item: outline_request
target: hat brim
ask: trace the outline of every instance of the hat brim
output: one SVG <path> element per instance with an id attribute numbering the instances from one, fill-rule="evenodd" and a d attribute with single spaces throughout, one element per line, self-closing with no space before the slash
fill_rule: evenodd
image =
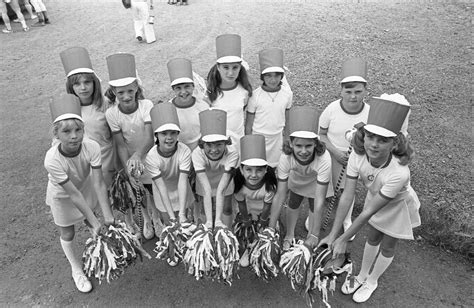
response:
<path id="1" fill-rule="evenodd" d="M 268 162 L 266 160 L 259 158 L 250 158 L 252 159 L 247 159 L 243 161 L 241 161 L 241 164 L 249 166 L 264 166 L 268 165 Z"/>
<path id="2" fill-rule="evenodd" d="M 264 69 L 261 73 L 261 74 L 272 73 L 272 72 L 283 73 L 285 72 L 283 68 L 279 67 L 268 67 Z"/>
<path id="3" fill-rule="evenodd" d="M 203 142 L 212 142 L 223 141 L 227 141 L 228 139 L 228 137 L 224 135 L 218 134 L 208 134 L 210 135 L 202 136 L 201 138 Z"/>
<path id="4" fill-rule="evenodd" d="M 67 77 L 69 77 L 75 74 L 82 73 L 94 73 L 94 70 L 90 68 L 78 68 L 71 70 L 68 74 L 67 72 Z"/>
<path id="5" fill-rule="evenodd" d="M 70 119 L 77 119 L 83 122 L 83 121 L 82 117 L 74 113 L 66 113 L 56 117 L 56 119 L 52 122 L 55 123 L 56 123 L 63 120 Z"/>
<path id="6" fill-rule="evenodd" d="M 233 63 L 242 62 L 242 58 L 237 56 L 226 56 L 218 58 L 216 62 L 220 64 L 227 63 Z"/>
<path id="7" fill-rule="evenodd" d="M 347 76 L 349 77 L 345 77 L 341 82 L 341 84 L 351 82 L 360 82 L 367 83 L 367 82 L 363 77 L 359 76 Z"/>
<path id="8" fill-rule="evenodd" d="M 181 131 L 178 125 L 172 123 L 169 123 L 162 125 L 156 129 L 155 130 L 154 132 L 157 133 L 166 131 L 170 130 L 172 131 L 176 131 L 180 132 Z"/>
<path id="9" fill-rule="evenodd" d="M 395 137 L 398 135 L 393 132 L 385 128 L 381 127 L 377 125 L 369 124 L 368 124 L 364 126 L 365 130 L 366 130 L 374 134 L 385 137 Z"/>
<path id="10" fill-rule="evenodd" d="M 292 133 L 291 132 L 290 137 L 302 138 L 306 138 L 311 139 L 318 138 L 318 135 L 316 133 L 308 131 L 296 131 Z"/>
<path id="11" fill-rule="evenodd" d="M 110 80 L 108 84 L 114 87 L 117 87 L 126 86 L 132 83 L 138 79 L 135 77 L 127 77 L 125 78 L 118 79 L 114 80 Z"/>
<path id="12" fill-rule="evenodd" d="M 187 77 L 181 77 L 176 79 L 171 82 L 171 86 L 174 86 L 178 84 L 189 83 L 194 83 L 194 82 L 191 78 Z"/>

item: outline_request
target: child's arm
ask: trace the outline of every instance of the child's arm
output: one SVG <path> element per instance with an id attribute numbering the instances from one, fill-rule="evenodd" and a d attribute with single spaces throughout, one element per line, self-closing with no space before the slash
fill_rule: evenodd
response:
<path id="1" fill-rule="evenodd" d="M 288 189 L 288 181 L 286 180 L 283 181 L 279 180 L 278 183 L 277 191 L 272 203 L 269 227 L 275 229 L 276 225 L 277 222 L 280 215 L 281 207 L 286 198 Z"/>
<path id="2" fill-rule="evenodd" d="M 341 151 L 336 148 L 329 140 L 327 135 L 328 131 L 328 128 L 324 128 L 320 127 L 319 129 L 319 133 L 321 141 L 325 143 L 327 150 L 330 152 L 331 156 L 335 158 L 339 164 L 343 165 L 343 166 L 347 164 L 348 159 L 349 155 L 346 151 Z"/>
<path id="3" fill-rule="evenodd" d="M 162 177 L 157 177 L 159 178 L 154 179 L 154 183 L 158 189 L 160 196 L 166 211 L 171 219 L 176 219 L 168 193 L 168 190 L 164 181 Z"/>
<path id="4" fill-rule="evenodd" d="M 206 218 L 206 226 L 209 228 L 213 227 L 212 226 L 212 191 L 210 183 L 205 172 L 204 171 L 200 172 L 196 172 L 196 180 L 199 181 L 202 187 L 204 192 L 203 197 L 203 202 Z"/>
<path id="5" fill-rule="evenodd" d="M 133 170 L 134 165 L 135 166 L 143 166 L 142 162 L 144 159 L 149 150 L 153 147 L 154 143 L 153 134 L 152 130 L 151 123 L 145 123 L 145 127 L 144 128 L 145 132 L 144 135 L 144 139 L 140 145 L 132 155 L 129 159 L 129 163 Z"/>
<path id="6" fill-rule="evenodd" d="M 312 226 L 308 233 L 307 238 L 305 242 L 309 247 L 316 247 L 319 241 L 319 237 L 322 217 L 323 217 L 323 210 L 325 201 L 325 197 L 327 192 L 328 187 L 328 183 L 324 184 L 317 183 L 316 188 L 316 197 L 314 200 L 314 207 L 313 212 L 309 211 L 310 218 L 312 222 Z"/>
<path id="7" fill-rule="evenodd" d="M 114 222 L 114 217 L 111 208 L 108 196 L 107 189 L 106 185 L 103 178 L 102 170 L 99 168 L 92 168 L 91 177 L 92 183 L 96 194 L 98 198 L 99 205 L 104 216 L 104 220 L 106 225 L 113 224 Z"/>
<path id="8" fill-rule="evenodd" d="M 255 113 L 252 113 L 247 111 L 247 115 L 245 123 L 245 134 L 247 135 L 252 134 L 252 130 L 255 116 Z"/>
<path id="9" fill-rule="evenodd" d="M 120 162 L 122 166 L 128 174 L 128 168 L 126 168 L 128 159 L 128 152 L 127 147 L 122 134 L 121 132 L 116 132 L 118 133 L 113 133 L 113 141 L 116 147 L 116 152 L 119 158 Z"/>
<path id="10" fill-rule="evenodd" d="M 223 221 L 222 223 L 221 217 L 223 212 L 224 202 L 224 193 L 232 179 L 232 175 L 231 175 L 230 171 L 225 171 L 227 172 L 224 172 L 219 182 L 216 192 L 216 213 L 215 226 L 224 226 Z"/>
<path id="11" fill-rule="evenodd" d="M 179 173 L 178 185 L 179 207 L 179 220 L 181 223 L 186 222 L 186 205 L 188 190 L 188 174 L 183 172 Z"/>
<path id="12" fill-rule="evenodd" d="M 67 182 L 61 185 L 69 196 L 71 200 L 76 207 L 85 217 L 88 222 L 93 228 L 93 232 L 94 232 L 96 236 L 99 232 L 101 225 L 99 221 L 91 209 L 88 205 L 81 192 L 76 188 L 72 182 L 68 180 Z"/>

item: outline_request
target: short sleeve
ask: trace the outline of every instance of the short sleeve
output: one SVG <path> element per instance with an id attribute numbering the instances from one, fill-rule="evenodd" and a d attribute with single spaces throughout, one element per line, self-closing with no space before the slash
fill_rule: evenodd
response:
<path id="1" fill-rule="evenodd" d="M 332 176 L 331 169 L 331 158 L 327 150 L 325 152 L 320 158 L 317 169 L 317 182 L 321 184 L 328 184 L 330 180 L 331 174 Z"/>
<path id="2" fill-rule="evenodd" d="M 179 144 L 181 151 L 179 159 L 179 171 L 183 173 L 189 173 L 191 166 L 191 153 L 190 149 L 186 146 L 181 144 Z"/>
<path id="3" fill-rule="evenodd" d="M 236 150 L 232 147 L 228 147 L 228 151 L 225 164 L 225 171 L 228 172 L 237 167 L 239 156 Z"/>
<path id="4" fill-rule="evenodd" d="M 196 172 L 201 172 L 205 171 L 206 167 L 205 155 L 200 147 L 197 147 L 192 153 L 191 158 L 192 156 L 192 161 L 194 168 Z"/>
<path id="5" fill-rule="evenodd" d="M 44 165 L 45 168 L 53 181 L 59 184 L 63 184 L 67 182 L 68 180 L 68 176 L 61 163 L 56 157 L 55 158 L 49 150 L 45 158 Z"/>
<path id="6" fill-rule="evenodd" d="M 289 94 L 289 99 L 286 106 L 286 109 L 290 109 L 293 105 L 293 93 L 290 89 Z"/>
<path id="7" fill-rule="evenodd" d="M 319 120 L 319 124 L 320 128 L 327 129 L 329 128 L 330 122 L 330 115 L 329 106 L 326 107 L 321 114 Z"/>
<path id="8" fill-rule="evenodd" d="M 90 162 L 91 168 L 96 169 L 101 168 L 102 164 L 101 157 L 101 150 L 99 145 L 96 141 L 92 140 L 90 140 L 86 143 L 82 144 L 87 145 L 89 156 L 90 154 Z"/>
<path id="9" fill-rule="evenodd" d="M 384 182 L 384 183 L 379 192 L 381 195 L 389 199 L 391 199 L 395 198 L 397 194 L 401 191 L 403 187 L 407 185 L 409 181 L 409 175 L 406 173 L 401 171 L 399 172 L 392 172 Z"/>
<path id="10" fill-rule="evenodd" d="M 257 90 L 254 90 L 252 95 L 249 99 L 248 105 L 247 107 L 247 111 L 250 113 L 256 113 L 257 105 L 257 101 L 256 96 L 257 98 L 258 94 Z"/>
<path id="11" fill-rule="evenodd" d="M 117 111 L 117 107 L 115 105 L 114 107 L 107 109 L 105 113 L 106 119 L 108 124 L 110 128 L 112 133 L 116 133 L 121 131 L 121 128 L 119 124 Z"/>
<path id="12" fill-rule="evenodd" d="M 153 103 L 149 100 L 146 99 L 139 102 L 143 104 L 143 115 L 142 113 L 143 119 L 145 124 L 151 124 L 151 119 L 150 112 L 153 107 Z"/>
<path id="13" fill-rule="evenodd" d="M 148 153 L 145 160 L 145 166 L 146 170 L 150 173 L 152 180 L 154 180 L 160 177 L 162 173 L 161 170 L 158 157 L 157 156 L 156 146 L 154 146 Z"/>
<path id="14" fill-rule="evenodd" d="M 350 178 L 357 179 L 359 176 L 359 164 L 357 163 L 359 155 L 358 155 L 354 152 L 352 152 L 349 157 L 347 167 L 346 175 Z"/>
<path id="15" fill-rule="evenodd" d="M 278 165 L 277 170 L 278 180 L 284 181 L 288 180 L 290 172 L 290 167 L 291 169 L 290 162 L 290 156 L 285 154 L 281 154 Z"/>

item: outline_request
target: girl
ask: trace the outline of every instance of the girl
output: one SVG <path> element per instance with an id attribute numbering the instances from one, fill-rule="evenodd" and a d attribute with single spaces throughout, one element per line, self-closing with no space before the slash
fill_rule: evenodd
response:
<path id="1" fill-rule="evenodd" d="M 261 135 L 247 135 L 241 138 L 241 163 L 240 167 L 237 171 L 234 180 L 235 184 L 234 197 L 238 204 L 239 212 L 245 223 L 250 224 L 254 221 L 262 228 L 268 227 L 271 206 L 276 189 L 277 181 L 273 168 L 268 168 L 268 162 L 266 161 L 265 144 L 265 137 Z M 244 251 L 239 263 L 243 268 L 249 265 L 249 247 L 242 247 Z"/>
<path id="2" fill-rule="evenodd" d="M 150 194 L 152 193 L 152 182 L 151 177 L 144 167 L 142 162 L 145 158 L 146 154 L 153 145 L 153 136 L 151 126 L 150 111 L 153 106 L 152 102 L 146 99 L 140 100 L 139 98 L 142 94 L 142 90 L 137 81 L 135 63 L 135 59 L 132 54 L 122 53 L 107 56 L 107 62 L 109 74 L 109 83 L 118 103 L 106 111 L 106 119 L 111 129 L 119 160 L 129 176 L 130 180 L 139 179 L 147 189 Z M 143 210 L 144 225 L 143 236 L 147 239 L 151 239 L 154 233 L 151 219 L 147 211 Z M 147 193 L 147 203 L 153 212 L 154 218 L 157 218 L 157 214 L 151 198 Z M 153 221 L 155 228 L 155 232 L 158 237 L 161 233 L 162 227 L 158 219 Z M 131 213 L 124 218 L 129 227 L 137 228 L 132 222 Z"/>
<path id="3" fill-rule="evenodd" d="M 410 172 L 407 165 L 414 155 L 413 150 L 405 137 L 400 131 L 410 107 L 397 102 L 373 98 L 371 102 L 371 107 L 368 117 L 367 125 L 358 129 L 353 139 L 354 152 L 349 156 L 345 189 L 341 197 L 332 229 L 329 235 L 320 244 L 327 243 L 331 245 L 334 257 L 345 253 L 348 240 L 355 234 L 368 222 L 369 226 L 369 234 L 364 250 L 361 268 L 359 273 L 351 284 L 347 278 L 341 290 L 344 294 L 353 294 L 353 300 L 359 303 L 367 301 L 378 286 L 378 280 L 393 260 L 395 248 L 398 239 L 413 239 L 412 228 L 420 225 L 420 217 L 418 211 L 420 204 L 416 194 L 410 185 Z M 360 178 L 368 190 L 362 213 L 355 219 L 351 227 L 341 235 L 336 237 L 354 197 L 358 178 Z"/>
<path id="4" fill-rule="evenodd" d="M 12 9 L 16 14 L 18 19 L 22 26 L 24 32 L 30 31 L 29 30 L 29 28 L 26 23 L 20 7 L 18 1 L 19 0 L 14 0 L 8 1 L 4 0 L 0 0 L 0 8 L 1 16 L 5 25 L 5 29 L 2 29 L 2 33 L 9 34 L 13 32 L 11 26 L 10 20 L 8 16 L 7 3 L 9 4 Z"/>
<path id="5" fill-rule="evenodd" d="M 84 124 L 80 114 L 80 106 L 79 99 L 70 93 L 53 101 L 50 105 L 53 122 L 53 135 L 60 141 L 46 153 L 44 164 L 47 171 L 49 180 L 46 195 L 46 204 L 50 206 L 55 223 L 59 228 L 61 246 L 70 264 L 75 285 L 80 292 L 91 292 L 92 285 L 83 272 L 81 259 L 75 252 L 74 245 L 75 229 L 74 225 L 82 220 L 88 225 L 93 236 L 97 236 L 101 225 L 93 210 L 99 202 L 106 224 L 112 224 L 114 220 L 108 199 L 106 186 L 103 180 L 101 169 L 101 154 L 99 145 L 94 140 L 84 139 Z"/>
<path id="6" fill-rule="evenodd" d="M 191 61 L 183 58 L 171 59 L 167 64 L 168 71 L 170 78 L 171 86 L 175 94 L 175 97 L 169 101 L 176 107 L 181 130 L 178 136 L 178 140 L 186 145 L 193 151 L 198 146 L 198 141 L 201 137 L 199 119 L 199 112 L 209 109 L 209 105 L 204 101 L 193 96 L 194 85 Z"/>
<path id="7" fill-rule="evenodd" d="M 231 144 L 230 138 L 226 134 L 226 126 L 227 116 L 225 111 L 217 110 L 204 110 L 199 114 L 201 133 L 202 136 L 200 140 L 199 145 L 192 153 L 192 162 L 194 166 L 196 174 L 196 193 L 203 202 L 206 218 L 206 227 L 211 228 L 214 226 L 224 226 L 231 227 L 232 219 L 232 194 L 234 189 L 234 185 L 232 179 L 232 174 L 237 165 L 239 158 L 238 153 L 233 146 L 227 146 Z M 215 222 L 213 219 L 213 203 L 215 203 Z"/>
<path id="8" fill-rule="evenodd" d="M 151 10 L 153 10 L 153 0 L 132 0 L 126 4 L 124 3 L 125 8 L 131 8 L 133 16 L 134 24 L 135 36 L 138 41 L 142 42 L 145 37 L 146 43 L 151 43 L 156 41 L 155 34 L 153 28 L 153 17 L 150 13 Z"/>
<path id="9" fill-rule="evenodd" d="M 290 193 L 286 217 L 286 226 L 287 232 L 283 242 L 283 251 L 288 250 L 294 241 L 294 231 L 299 214 L 299 208 L 304 197 L 308 198 L 310 214 L 309 230 L 306 242 L 311 248 L 319 242 L 319 234 L 324 203 L 330 181 L 331 167 L 331 158 L 324 145 L 319 139 L 316 133 L 319 115 L 316 109 L 309 107 L 292 107 L 289 114 L 289 126 L 290 140 L 285 142 L 278 166 L 278 183 L 277 192 L 272 204 L 270 226 L 275 229 L 281 206 L 286 199 L 288 188 Z"/>
<path id="10" fill-rule="evenodd" d="M 228 128 L 232 142 L 238 150 L 239 146 L 240 138 L 244 136 L 244 127 L 245 109 L 249 99 L 252 95 L 252 88 L 249 82 L 246 70 L 242 65 L 241 50 L 241 37 L 236 34 L 224 34 L 216 37 L 217 62 L 210 70 L 207 77 L 207 85 L 208 97 L 211 107 L 226 111 L 227 117 Z"/>
<path id="11" fill-rule="evenodd" d="M 35 23 L 30 26 L 35 27 L 39 27 L 47 25 L 45 24 L 50 24 L 50 22 L 47 14 L 47 10 L 43 2 L 43 0 L 30 0 L 37 13 L 39 20 Z"/>
<path id="12" fill-rule="evenodd" d="M 84 48 L 80 47 L 72 47 L 61 52 L 60 55 L 67 78 L 66 85 L 66 89 L 69 94 L 73 94 L 79 98 L 81 105 L 81 112 L 85 127 L 85 137 L 96 141 L 101 147 L 102 167 L 103 177 L 108 188 L 111 183 L 114 171 L 114 149 L 111 132 L 105 117 L 105 111 L 108 109 L 109 105 L 105 103 L 101 88 L 101 84 L 99 79 L 93 70 L 88 51 Z"/>
<path id="13" fill-rule="evenodd" d="M 277 166 L 281 153 L 283 141 L 283 132 L 287 122 L 289 108 L 292 106 L 293 94 L 290 88 L 286 86 L 282 86 L 282 78 L 284 77 L 283 58 L 283 51 L 277 48 L 265 49 L 259 53 L 259 58 L 261 74 L 260 78 L 263 82 L 262 86 L 255 90 L 249 100 L 245 129 L 245 134 L 260 134 L 265 136 L 266 146 L 266 156 L 270 166 L 274 168 Z"/>

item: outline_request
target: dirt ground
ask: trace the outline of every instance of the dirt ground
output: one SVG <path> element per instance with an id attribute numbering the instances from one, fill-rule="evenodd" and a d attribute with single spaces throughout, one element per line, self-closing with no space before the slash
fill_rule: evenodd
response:
<path id="1" fill-rule="evenodd" d="M 269 283 L 260 281 L 246 269 L 240 269 L 240 276 L 231 287 L 209 281 L 196 281 L 180 266 L 173 268 L 155 259 L 147 260 L 128 269 L 124 276 L 110 284 L 94 282 L 94 290 L 88 295 L 81 294 L 75 289 L 68 264 L 60 248 L 59 236 L 47 207 L 44 203 L 47 176 L 42 162 L 51 140 L 48 101 L 64 91 L 65 78 L 58 52 L 72 46 L 84 46 L 89 50 L 95 70 L 106 85 L 107 75 L 105 56 L 120 51 L 136 54 L 137 67 L 148 97 L 155 101 L 171 98 L 165 61 L 173 57 L 183 56 L 192 60 L 195 71 L 204 77 L 215 59 L 215 36 L 224 33 L 238 33 L 242 36 L 244 58 L 249 62 L 253 86 L 258 84 L 257 52 L 266 47 L 283 47 L 289 70 L 288 79 L 294 90 L 296 104 L 310 104 L 322 107 L 337 98 L 340 65 L 344 59 L 353 56 L 362 56 L 369 60 L 370 95 L 400 92 L 413 104 L 410 128 L 412 139 L 418 150 L 418 159 L 412 170 L 413 186 L 419 192 L 422 207 L 443 206 L 453 203 L 470 204 L 471 153 L 472 115 L 471 97 L 472 65 L 471 1 L 449 1 L 449 5 L 436 1 L 316 1 L 192 1 L 188 7 L 169 6 L 163 1 L 155 1 L 155 30 L 158 41 L 149 45 L 135 41 L 130 11 L 124 9 L 119 0 L 45 1 L 52 25 L 23 33 L 19 24 L 14 24 L 14 34 L 0 36 L 0 124 L 1 207 L 0 306 L 118 306 L 305 307 L 305 301 L 293 291 L 288 280 L 283 276 Z M 473 307 L 472 282 L 472 265 L 456 254 L 430 245 L 419 235 L 417 241 L 401 241 L 392 265 L 379 281 L 379 288 L 364 306 L 379 307 Z M 350 247 L 357 269 L 360 263 L 365 237 L 364 229 Z M 334 308 L 355 306 L 350 297 L 337 292 L 329 299 Z M 89 233 L 82 226 L 77 237 L 83 244 Z M 152 254 L 156 238 L 143 245 Z M 299 234 L 304 235 L 301 219 L 298 226 Z"/>

